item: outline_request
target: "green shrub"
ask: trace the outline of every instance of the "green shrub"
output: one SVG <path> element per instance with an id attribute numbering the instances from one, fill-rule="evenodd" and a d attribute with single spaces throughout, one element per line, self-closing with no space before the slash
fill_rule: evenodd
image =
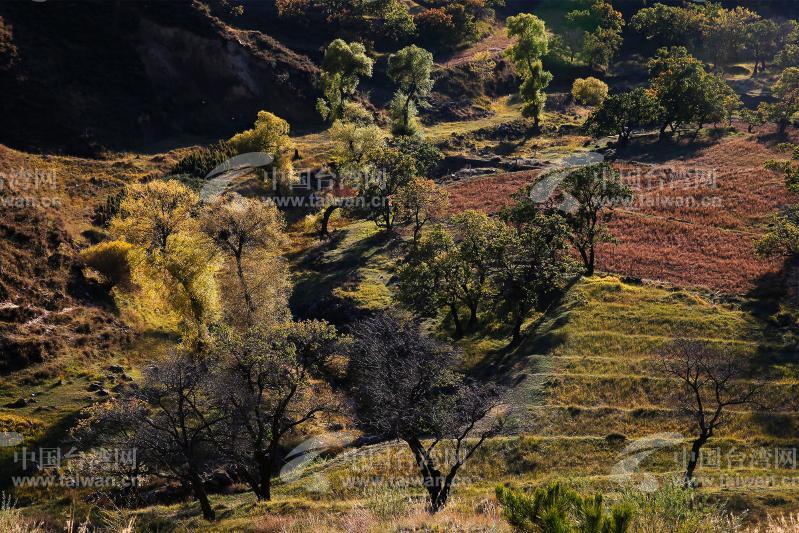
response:
<path id="1" fill-rule="evenodd" d="M 125 190 L 123 188 L 117 192 L 108 196 L 105 203 L 96 207 L 94 217 L 94 222 L 98 225 L 105 228 L 109 225 L 110 221 L 118 214 L 119 206 L 125 195 Z"/>
<path id="2" fill-rule="evenodd" d="M 172 168 L 170 174 L 187 174 L 193 177 L 199 178 L 203 178 L 216 167 L 236 154 L 228 143 L 224 141 L 220 141 L 215 144 L 205 147 L 201 147 L 194 149 L 178 161 Z"/>
<path id="3" fill-rule="evenodd" d="M 125 241 L 114 240 L 100 243 L 85 249 L 81 251 L 80 256 L 85 265 L 101 274 L 106 281 L 106 285 L 109 289 L 115 286 L 124 286 L 130 283 L 131 275 L 128 253 L 133 246 Z"/>
<path id="4" fill-rule="evenodd" d="M 530 495 L 500 486 L 496 490 L 497 499 L 503 507 L 503 515 L 510 525 L 519 531 L 526 532 L 557 533 L 625 533 L 630 530 L 634 513 L 628 505 L 616 505 L 609 508 L 604 503 L 602 494 L 598 493 L 592 496 L 584 497 L 558 483 L 546 487 L 540 487 Z"/>
<path id="5" fill-rule="evenodd" d="M 608 95 L 608 85 L 599 79 L 591 77 L 579 78 L 574 81 L 572 89 L 572 94 L 576 101 L 584 105 L 593 106 L 601 104 Z"/>

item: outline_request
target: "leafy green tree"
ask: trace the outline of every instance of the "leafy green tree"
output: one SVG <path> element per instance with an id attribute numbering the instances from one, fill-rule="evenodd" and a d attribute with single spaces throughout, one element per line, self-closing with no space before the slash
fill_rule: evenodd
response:
<path id="1" fill-rule="evenodd" d="M 454 335 L 457 339 L 463 336 L 464 330 L 460 314 L 460 291 L 459 280 L 463 265 L 458 260 L 454 239 L 442 226 L 435 226 L 431 231 L 422 237 L 413 255 L 398 269 L 398 299 L 421 316 L 434 318 L 443 310 L 447 312 L 454 325 Z"/>
<path id="2" fill-rule="evenodd" d="M 349 121 L 339 120 L 334 123 L 329 130 L 330 137 L 334 144 L 332 155 L 333 162 L 339 175 L 345 178 L 361 175 L 368 164 L 385 145 L 385 135 L 379 127 L 373 124 L 365 125 Z"/>
<path id="3" fill-rule="evenodd" d="M 780 25 L 771 20 L 762 18 L 746 26 L 746 46 L 751 50 L 754 57 L 753 77 L 766 70 L 767 66 L 767 60 L 773 57 L 779 49 L 782 32 Z"/>
<path id="4" fill-rule="evenodd" d="M 568 12 L 565 16 L 566 28 L 563 34 L 563 44 L 567 47 L 572 63 L 577 51 L 581 51 L 584 58 L 591 66 L 605 68 L 622 43 L 621 32 L 624 25 L 623 15 L 608 2 L 603 0 L 578 0 L 572 2 L 578 8 Z"/>
<path id="5" fill-rule="evenodd" d="M 799 67 L 789 67 L 783 71 L 779 78 L 774 84 L 772 88 L 772 94 L 777 100 L 771 103 L 762 102 L 758 107 L 758 110 L 766 120 L 777 123 L 779 129 L 779 133 L 783 134 L 799 110 Z"/>
<path id="6" fill-rule="evenodd" d="M 568 257 L 568 229 L 560 216 L 533 211 L 534 215 L 530 218 L 527 203 L 528 195 L 522 195 L 521 201 L 504 213 L 502 217 L 512 222 L 519 221 L 513 226 L 509 226 L 500 234 L 498 250 L 493 267 L 492 282 L 495 286 L 500 303 L 499 308 L 511 317 L 513 344 L 521 339 L 521 327 L 531 311 L 535 309 L 543 310 L 559 294 L 574 271 L 572 262 Z"/>
<path id="7" fill-rule="evenodd" d="M 799 22 L 792 20 L 787 23 L 790 28 L 783 47 L 775 56 L 774 60 L 777 65 L 782 68 L 795 67 L 799 67 Z"/>
<path id="8" fill-rule="evenodd" d="M 253 128 L 237 134 L 227 142 L 236 154 L 240 154 L 252 152 L 264 152 L 274 157 L 274 169 L 287 177 L 292 168 L 291 158 L 294 150 L 294 144 L 289 135 L 290 129 L 288 122 L 268 111 L 259 111 Z"/>
<path id="9" fill-rule="evenodd" d="M 583 53 L 589 65 L 593 68 L 606 69 L 610 62 L 621 46 L 623 41 L 621 33 L 625 24 L 623 15 L 608 2 L 601 0 L 597 0 L 591 6 L 589 10 L 591 17 L 596 21 L 593 28 L 586 31 L 583 40 Z"/>
<path id="10" fill-rule="evenodd" d="M 605 163 L 586 166 L 570 172 L 563 181 L 563 188 L 577 202 L 577 206 L 571 211 L 565 214 L 565 220 L 570 230 L 569 239 L 577 250 L 583 262 L 586 276 L 594 275 L 595 265 L 595 249 L 597 244 L 603 242 L 612 242 L 613 238 L 604 224 L 610 220 L 613 206 L 630 198 L 631 194 L 629 188 L 621 182 L 619 173 L 611 165 Z"/>
<path id="11" fill-rule="evenodd" d="M 540 121 L 546 102 L 546 95 L 544 90 L 552 80 L 552 74 L 543 70 L 541 59 L 548 51 L 549 39 L 544 21 L 532 14 L 523 13 L 508 18 L 506 22 L 508 36 L 515 39 L 515 43 L 508 48 L 505 53 L 514 65 L 523 80 L 520 89 L 520 96 L 523 102 L 522 113 L 525 117 L 533 118 L 536 131 L 540 130 Z"/>
<path id="12" fill-rule="evenodd" d="M 754 128 L 760 126 L 764 125 L 767 121 L 762 112 L 762 108 L 758 109 L 750 109 L 746 108 L 746 109 L 741 110 L 740 115 L 742 120 L 748 124 L 748 128 L 747 129 L 748 133 L 752 133 Z"/>
<path id="13" fill-rule="evenodd" d="M 388 77 L 399 87 L 391 104 L 392 124 L 392 132 L 397 135 L 412 135 L 418 132 L 418 125 L 415 120 L 415 115 L 419 107 L 432 90 L 433 84 L 432 78 L 433 58 L 431 53 L 415 45 L 410 45 L 389 56 L 388 63 Z"/>
<path id="14" fill-rule="evenodd" d="M 438 186 L 433 180 L 417 177 L 399 190 L 397 197 L 399 216 L 403 221 L 412 225 L 413 231 L 413 247 L 417 248 L 422 230 L 429 222 L 440 219 L 448 206 L 448 194 L 446 190 Z"/>
<path id="15" fill-rule="evenodd" d="M 781 256 L 791 258 L 799 257 L 799 207 L 792 206 L 773 216 L 768 232 L 763 236 L 757 244 L 757 253 L 763 257 Z M 799 146 L 783 144 L 779 148 L 784 151 L 791 150 L 792 160 L 771 160 L 766 163 L 766 168 L 784 174 L 787 189 L 793 193 L 799 192 L 799 162 Z"/>
<path id="16" fill-rule="evenodd" d="M 531 495 L 502 486 L 496 487 L 496 496 L 503 509 L 503 516 L 515 530 L 527 533 L 625 533 L 631 530 L 633 519 L 633 510 L 621 503 L 608 508 L 600 492 L 591 497 L 584 497 L 558 483 L 545 487 L 539 487 Z"/>
<path id="17" fill-rule="evenodd" d="M 325 98 L 317 101 L 317 108 L 324 119 L 334 121 L 343 116 L 346 102 L 355 93 L 361 77 L 372 77 L 373 65 L 373 60 L 367 55 L 365 47 L 360 43 L 355 42 L 347 43 L 341 39 L 333 40 L 325 51 L 322 67 L 322 79 Z"/>
<path id="18" fill-rule="evenodd" d="M 407 5 L 400 0 L 378 0 L 376 10 L 382 22 L 381 33 L 390 40 L 397 42 L 405 41 L 410 38 L 415 34 L 417 29 L 413 18 L 410 13 Z"/>
<path id="19" fill-rule="evenodd" d="M 356 213 L 369 220 L 374 221 L 376 225 L 389 231 L 393 230 L 399 210 L 395 197 L 401 188 L 407 185 L 416 175 L 416 163 L 413 157 L 404 153 L 398 149 L 390 146 L 377 151 L 369 163 L 372 170 L 359 190 L 359 202 L 356 208 Z"/>
<path id="20" fill-rule="evenodd" d="M 703 39 L 703 48 L 709 51 L 712 58 L 714 71 L 719 66 L 726 66 L 742 53 L 748 41 L 749 27 L 760 20 L 760 16 L 752 10 L 739 6 L 733 9 L 726 9 L 716 3 L 710 3 L 704 6 L 695 6 L 694 10 L 698 12 L 702 18 L 701 26 Z"/>
<path id="21" fill-rule="evenodd" d="M 453 226 L 456 233 L 459 237 L 457 244 L 457 251 L 460 260 L 465 267 L 464 271 L 465 277 L 460 281 L 461 287 L 462 300 L 469 310 L 468 329 L 472 329 L 477 326 L 478 311 L 491 289 L 490 280 L 493 263 L 496 257 L 500 237 L 505 229 L 504 222 L 490 219 L 485 213 L 472 210 L 467 210 L 453 218 Z"/>
<path id="22" fill-rule="evenodd" d="M 650 7 L 640 9 L 631 19 L 630 23 L 632 27 L 657 47 L 684 46 L 692 49 L 701 37 L 701 19 L 695 11 L 683 7 L 666 5 L 661 3 L 657 3 Z"/>
<path id="23" fill-rule="evenodd" d="M 447 310 L 453 323 L 455 337 L 461 337 L 466 331 L 476 327 L 480 308 L 492 288 L 490 277 L 501 239 L 506 229 L 504 223 L 489 219 L 485 214 L 474 211 L 467 211 L 454 218 L 454 231 L 458 240 L 439 226 L 423 237 L 416 251 L 399 271 L 399 298 L 421 315 L 434 317 L 442 310 Z M 464 323 L 460 313 L 462 306 L 468 309 L 468 322 Z"/>
<path id="24" fill-rule="evenodd" d="M 661 113 L 660 121 L 661 125 L 660 132 L 662 139 L 669 127 L 674 131 L 679 127 L 694 124 L 701 128 L 704 123 L 720 121 L 741 103 L 732 90 L 722 79 L 707 73 L 699 60 L 689 54 L 685 47 L 676 47 L 668 49 L 662 47 L 648 64 L 652 86 L 651 91 L 659 106 Z"/>
<path id="25" fill-rule="evenodd" d="M 617 53 L 621 46 L 623 41 L 620 29 L 604 28 L 598 28 L 596 31 L 586 34 L 584 41 L 583 52 L 589 64 L 592 68 L 606 70 L 615 54 Z"/>
<path id="26" fill-rule="evenodd" d="M 591 134 L 596 136 L 609 135 L 617 135 L 620 147 L 626 145 L 635 129 L 653 125 L 659 116 L 659 109 L 658 104 L 644 88 L 636 88 L 628 92 L 615 94 L 604 100 L 600 107 L 591 114 L 586 122 L 586 127 Z"/>
<path id="27" fill-rule="evenodd" d="M 415 166 L 415 172 L 417 176 L 428 176 L 430 172 L 434 170 L 443 158 L 443 155 L 433 143 L 418 136 L 398 136 L 391 139 L 391 145 L 404 154 L 409 156 L 413 159 Z"/>

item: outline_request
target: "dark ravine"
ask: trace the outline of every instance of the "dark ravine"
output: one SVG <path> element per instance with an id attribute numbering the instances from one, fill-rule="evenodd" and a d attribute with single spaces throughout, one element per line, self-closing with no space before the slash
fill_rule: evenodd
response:
<path id="1" fill-rule="evenodd" d="M 264 109 L 277 113 L 295 126 L 314 126 L 319 119 L 315 111 L 317 68 L 306 56 L 299 55 L 263 33 L 232 28 L 210 14 L 198 2 L 85 2 L 1 2 L 0 15 L 11 26 L 20 59 L 11 71 L 0 74 L 0 85 L 4 90 L 0 110 L 5 126 L 0 133 L 0 143 L 19 148 L 93 155 L 105 148 L 125 150 L 164 144 L 168 146 L 227 137 L 252 125 L 258 111 Z"/>

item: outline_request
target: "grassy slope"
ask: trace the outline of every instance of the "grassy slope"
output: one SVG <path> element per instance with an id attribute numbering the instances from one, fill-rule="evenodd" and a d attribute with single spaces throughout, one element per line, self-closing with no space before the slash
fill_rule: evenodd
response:
<path id="1" fill-rule="evenodd" d="M 504 348 L 508 339 L 501 332 L 470 337 L 461 342 L 471 364 L 479 372 L 502 379 L 511 386 L 508 399 L 517 423 L 517 437 L 505 437 L 491 442 L 465 474 L 476 481 L 467 492 L 485 496 L 496 482 L 507 480 L 532 483 L 551 476 L 568 476 L 605 485 L 611 468 L 618 460 L 622 446 L 609 443 L 604 437 L 611 433 L 623 434 L 629 441 L 663 431 L 681 432 L 689 438 L 691 429 L 680 422 L 669 404 L 664 401 L 666 389 L 675 386 L 659 374 L 654 353 L 677 335 L 706 339 L 737 357 L 753 358 L 757 371 L 773 379 L 766 392 L 769 402 L 780 406 L 771 414 L 742 410 L 733 414 L 712 447 L 749 454 L 761 448 L 796 447 L 799 419 L 792 408 L 799 385 L 799 365 L 793 356 L 781 350 L 780 339 L 765 333 L 764 325 L 743 306 L 715 303 L 702 294 L 667 286 L 625 283 L 614 277 L 597 277 L 579 282 L 555 311 L 529 321 L 525 342 L 509 353 Z M 736 500 L 738 507 L 750 507 L 758 513 L 770 507 L 796 507 L 798 491 L 783 486 L 754 490 L 707 488 Z M 363 282 L 352 285 L 351 291 L 365 290 L 361 298 L 369 302 L 374 282 L 391 278 L 388 274 L 372 277 L 374 272 L 391 265 L 391 260 L 371 253 L 348 267 Z M 679 472 L 673 448 L 653 455 L 646 469 L 659 473 Z M 363 222 L 345 228 L 342 243 L 363 237 Z M 352 465 L 343 459 L 328 467 L 344 472 Z M 740 467 L 733 473 L 744 476 L 765 472 Z M 718 476 L 720 471 L 708 470 L 707 475 Z M 790 476 L 794 471 L 783 471 L 777 473 Z"/>
<path id="2" fill-rule="evenodd" d="M 502 524 L 483 508 L 497 482 L 531 485 L 566 476 L 579 486 L 594 486 L 613 492 L 622 487 L 613 480 L 611 470 L 625 455 L 623 449 L 636 439 L 665 431 L 691 434 L 664 399 L 664 388 L 672 386 L 660 377 L 654 357 L 657 348 L 679 335 L 708 339 L 736 356 L 754 358 L 760 370 L 773 378 L 767 394 L 775 401 L 795 398 L 799 386 L 797 362 L 780 351 L 778 341 L 765 334 L 761 323 L 740 307 L 714 303 L 698 293 L 665 286 L 626 283 L 613 276 L 588 278 L 575 285 L 557 309 L 528 321 L 525 341 L 511 352 L 504 349 L 508 339 L 501 331 L 477 334 L 461 342 L 475 371 L 502 378 L 510 387 L 507 400 L 516 426 L 512 434 L 490 440 L 463 471 L 451 516 L 434 518 L 453 524 Z M 286 484 L 278 482 L 275 502 L 259 505 L 247 494 L 213 497 L 225 520 L 214 526 L 222 530 L 233 528 L 316 527 L 345 530 L 357 522 L 366 532 L 413 520 L 430 525 L 424 517 L 394 519 L 376 518 L 393 500 L 417 502 L 421 494 L 407 449 L 397 443 L 346 452 L 335 458 L 317 463 L 296 480 Z M 316 246 L 294 259 L 307 269 L 299 273 L 301 292 L 322 300 L 331 294 L 349 299 L 354 309 L 383 307 L 390 303 L 391 271 L 397 257 L 369 224 L 358 222 L 343 228 L 335 242 Z M 732 452 L 750 454 L 761 448 L 798 447 L 799 417 L 786 406 L 783 412 L 769 415 L 747 411 L 735 413 L 709 447 L 720 449 L 723 457 Z M 799 502 L 799 491 L 788 486 L 745 488 L 711 486 L 703 490 L 727 498 L 736 510 L 750 509 L 753 519 L 777 509 L 795 509 Z M 639 470 L 661 477 L 679 474 L 681 446 L 671 446 L 648 456 Z M 179 516 L 184 525 L 200 524 L 195 508 L 187 504 L 147 509 L 141 519 L 164 523 Z M 747 465 L 730 469 L 705 468 L 702 472 L 713 481 L 720 475 L 794 477 L 795 470 L 768 470 Z M 375 480 L 409 486 L 382 494 L 352 485 L 357 480 Z M 621 444 L 604 438 L 613 433 L 627 437 Z M 318 269 L 329 274 L 316 283 Z M 313 490 L 321 481 L 324 491 Z"/>

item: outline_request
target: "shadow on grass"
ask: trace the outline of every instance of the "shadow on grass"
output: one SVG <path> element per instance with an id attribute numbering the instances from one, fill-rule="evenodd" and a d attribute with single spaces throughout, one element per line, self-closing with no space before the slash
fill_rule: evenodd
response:
<path id="1" fill-rule="evenodd" d="M 617 157 L 624 160 L 632 160 L 652 164 L 663 164 L 693 157 L 700 151 L 714 144 L 724 135 L 710 130 L 708 136 L 694 140 L 682 138 L 678 139 L 670 138 L 660 141 L 657 135 L 649 135 L 632 139 L 629 144 L 618 149 Z"/>
<path id="2" fill-rule="evenodd" d="M 765 274 L 757 280 L 755 288 L 746 295 L 750 298 L 742 305 L 742 309 L 753 317 L 759 325 L 763 335 L 763 340 L 758 346 L 753 358 L 751 370 L 753 377 L 757 376 L 771 380 L 782 378 L 795 379 L 799 378 L 799 327 L 797 323 L 799 296 L 799 286 L 792 280 L 799 265 L 797 260 L 786 259 L 779 271 Z M 758 425 L 763 433 L 775 437 L 792 437 L 798 433 L 799 420 L 796 416 L 781 414 L 799 409 L 799 399 L 792 405 L 767 405 L 773 414 L 765 412 L 754 414 L 752 418 L 753 422 Z"/>
<path id="3" fill-rule="evenodd" d="M 385 231 L 373 233 L 345 246 L 344 240 L 349 236 L 349 230 L 335 232 L 332 237 L 295 258 L 297 270 L 303 272 L 296 281 L 289 302 L 290 309 L 295 317 L 301 319 L 324 319 L 338 327 L 344 327 L 365 316 L 367 312 L 334 294 L 334 289 L 359 280 L 359 269 L 368 265 L 370 259 L 374 256 L 388 253 L 400 244 L 395 235 Z"/>
<path id="4" fill-rule="evenodd" d="M 0 456 L 0 491 L 7 491 L 13 488 L 13 477 L 19 476 L 42 475 L 47 476 L 48 472 L 35 473 L 23 472 L 19 458 L 14 456 L 16 452 L 30 454 L 34 452 L 38 458 L 40 448 L 61 448 L 62 457 L 72 447 L 66 443 L 69 430 L 75 425 L 80 415 L 78 410 L 67 414 L 48 427 L 45 433 L 38 439 L 24 443 L 26 449 L 14 449 L 15 453 L 10 453 Z M 29 502 L 19 502 L 24 506 Z"/>

